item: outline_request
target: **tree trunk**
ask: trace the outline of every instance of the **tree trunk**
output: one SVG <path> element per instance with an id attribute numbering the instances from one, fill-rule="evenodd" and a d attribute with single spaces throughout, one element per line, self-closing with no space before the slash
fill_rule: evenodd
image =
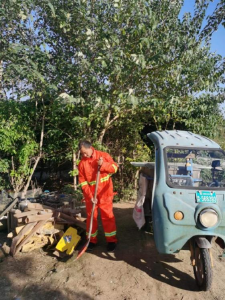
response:
<path id="1" fill-rule="evenodd" d="M 39 154 L 36 159 L 34 165 L 32 169 L 32 172 L 28 178 L 27 182 L 23 190 L 21 197 L 24 198 L 26 194 L 30 184 L 32 177 L 37 166 L 42 156 L 42 151 L 44 135 L 44 125 L 45 117 L 43 114 L 42 120 L 42 124 L 40 140 L 39 147 Z"/>
<path id="2" fill-rule="evenodd" d="M 110 109 L 106 118 L 105 125 L 105 126 L 103 130 L 101 132 L 98 140 L 101 145 L 105 134 L 108 129 L 112 127 L 112 125 L 118 118 L 119 120 L 120 115 L 119 114 L 114 116 L 110 121 L 110 117 L 112 113 L 112 112 Z M 133 110 L 129 109 L 128 110 L 124 110 L 123 113 L 127 113 Z"/>
<path id="3" fill-rule="evenodd" d="M 108 125 L 109 125 L 109 121 L 111 113 L 111 110 L 109 110 L 106 120 L 104 129 L 102 131 L 100 134 L 99 141 L 100 144 L 102 144 L 103 138 L 107 129 Z"/>

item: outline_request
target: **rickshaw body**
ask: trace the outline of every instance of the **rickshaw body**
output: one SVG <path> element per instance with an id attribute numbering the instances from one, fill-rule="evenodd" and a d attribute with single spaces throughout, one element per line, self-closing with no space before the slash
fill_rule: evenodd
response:
<path id="1" fill-rule="evenodd" d="M 194 271 L 203 273 L 210 272 L 207 270 L 203 271 L 205 262 L 203 261 L 201 255 L 206 256 L 200 251 L 206 251 L 209 268 L 212 266 L 210 250 L 213 237 L 217 237 L 223 247 L 225 239 L 225 177 L 224 173 L 225 165 L 225 154 L 219 145 L 215 142 L 205 137 L 186 131 L 156 131 L 147 135 L 155 145 L 155 165 L 152 204 L 151 204 L 154 238 L 157 249 L 160 253 L 169 254 L 178 252 L 182 249 L 190 249 Z M 211 283 L 209 278 L 203 278 L 204 274 L 196 275 L 201 278 L 196 278 L 198 284 L 204 291 L 210 288 Z M 195 266 L 198 262 L 202 266 Z"/>

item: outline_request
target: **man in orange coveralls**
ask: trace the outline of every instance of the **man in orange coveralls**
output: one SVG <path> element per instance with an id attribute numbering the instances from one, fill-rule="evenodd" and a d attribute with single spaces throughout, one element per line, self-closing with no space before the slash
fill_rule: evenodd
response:
<path id="1" fill-rule="evenodd" d="M 86 141 L 82 141 L 79 143 L 79 147 L 82 157 L 82 158 L 78 166 L 79 174 L 79 182 L 82 189 L 85 200 L 86 205 L 87 217 L 86 230 L 88 235 L 90 223 L 91 214 L 94 198 L 93 200 L 95 190 L 97 170 L 99 165 L 101 166 L 100 170 L 99 187 L 98 185 L 97 198 L 93 220 L 93 224 L 90 241 L 88 248 L 88 251 L 92 251 L 95 246 L 97 242 L 98 224 L 97 225 L 98 208 L 100 209 L 102 222 L 105 235 L 107 242 L 107 251 L 114 251 L 117 243 L 116 230 L 115 218 L 113 212 L 113 187 L 111 175 L 117 172 L 118 166 L 113 160 L 109 154 L 105 152 L 99 151 L 93 148 L 90 142 Z"/>

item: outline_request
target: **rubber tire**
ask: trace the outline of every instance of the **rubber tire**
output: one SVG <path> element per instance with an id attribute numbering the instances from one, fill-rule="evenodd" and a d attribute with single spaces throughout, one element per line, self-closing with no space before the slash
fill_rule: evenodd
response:
<path id="1" fill-rule="evenodd" d="M 199 248 L 196 244 L 195 253 L 195 260 L 196 266 L 193 266 L 196 282 L 200 289 L 204 291 L 208 291 L 211 287 L 212 284 L 213 274 L 211 263 L 210 255 L 209 253 L 209 249 L 201 248 Z M 200 279 L 199 277 L 201 277 L 201 281 Z M 198 272 L 199 269 L 199 274 Z"/>

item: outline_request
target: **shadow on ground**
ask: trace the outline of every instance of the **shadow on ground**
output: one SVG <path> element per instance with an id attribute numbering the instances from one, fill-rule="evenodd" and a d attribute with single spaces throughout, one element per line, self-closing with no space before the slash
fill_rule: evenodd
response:
<path id="1" fill-rule="evenodd" d="M 126 209 L 114 208 L 114 212 L 116 217 L 118 238 L 118 246 L 113 254 L 107 253 L 105 247 L 106 243 L 100 220 L 99 221 L 99 229 L 98 246 L 94 249 L 93 254 L 104 259 L 119 261 L 123 261 L 132 266 L 144 272 L 149 276 L 155 279 L 155 280 L 163 282 L 169 285 L 180 289 L 199 292 L 198 288 L 193 277 L 179 270 L 179 264 L 181 260 L 177 259 L 175 255 L 163 255 L 158 253 L 155 245 L 153 235 L 150 233 L 138 230 L 132 218 L 133 208 Z M 178 269 L 170 265 L 172 263 L 177 263 Z"/>
<path id="2" fill-rule="evenodd" d="M 45 278 L 41 278 L 37 275 L 39 274 L 38 269 L 44 270 L 46 278 L 49 276 L 48 280 L 51 280 L 50 276 L 54 271 L 54 267 L 57 263 L 54 261 L 49 261 L 52 257 L 48 257 L 48 265 L 46 265 L 47 256 L 34 251 L 33 253 L 18 255 L 18 257 L 14 258 L 6 254 L 3 249 L 0 249 L 0 284 L 1 288 L 0 297 L 1 300 L 9 300 L 13 299 L 18 300 L 66 300 L 70 299 L 83 300 L 91 300 L 95 299 L 87 293 L 74 291 L 65 287 L 63 284 L 66 279 L 62 277 L 59 285 L 54 288 L 48 282 L 44 283 Z M 0 232 L 0 244 L 2 245 L 5 243 L 10 245 L 9 239 L 7 239 L 7 232 Z M 51 256 L 51 253 L 48 254 Z"/>
<path id="3" fill-rule="evenodd" d="M 82 292 L 73 291 L 63 286 L 63 277 L 59 286 L 55 286 L 55 289 L 49 284 L 44 282 L 40 284 L 41 278 L 37 278 L 37 282 L 32 282 L 34 281 L 32 272 L 35 272 L 33 265 L 35 258 L 27 258 L 25 257 L 17 259 L 13 259 L 12 257 L 7 257 L 4 262 L 9 268 L 4 267 L 3 271 L 1 267 L 2 263 L 0 265 L 0 281 L 1 291 L 0 300 L 7 300 L 11 299 L 20 300 L 66 300 L 70 299 L 83 300 L 94 300 L 88 293 Z M 16 267 L 12 269 L 12 263 Z M 19 279 L 22 278 L 22 281 Z M 19 280 L 21 283 L 20 285 Z"/>
<path id="4" fill-rule="evenodd" d="M 123 261 L 131 266 L 140 270 L 156 280 L 180 289 L 192 291 L 199 291 L 195 283 L 194 278 L 179 269 L 179 264 L 181 260 L 177 259 L 175 255 L 162 255 L 157 252 L 152 234 L 138 230 L 132 218 L 133 208 L 120 208 L 116 207 L 114 211 L 116 218 L 119 242 L 116 250 L 113 255 L 106 252 L 105 249 L 106 243 L 103 232 L 101 222 L 99 222 L 99 244 L 94 251 L 92 255 L 96 255 L 104 260 Z M 54 300 L 52 299 L 63 300 L 73 299 L 80 300 L 91 300 L 95 299 L 85 292 L 80 292 L 69 289 L 64 285 L 65 278 L 60 279 L 57 285 L 52 289 L 51 276 L 48 281 L 43 281 L 38 277 L 41 272 L 39 272 L 43 265 L 49 263 L 50 272 L 54 272 L 54 263 L 53 258 L 49 256 L 48 258 L 44 255 L 35 256 L 35 252 L 27 254 L 19 255 L 18 258 L 7 257 L 3 257 L 0 263 L 0 280 L 1 292 L 0 299 L 3 300 L 15 299 L 20 300 L 37 300 L 41 299 L 46 300 Z M 76 268 L 76 272 L 82 276 L 82 270 L 79 269 L 79 264 L 74 264 L 74 268 Z M 0 234 L 0 244 L 6 240 L 6 234 Z M 59 261 L 60 266 L 66 265 L 67 262 Z M 72 260 L 75 260 L 75 253 Z M 84 244 L 84 239 L 80 247 Z M 177 263 L 177 268 L 173 265 Z"/>

